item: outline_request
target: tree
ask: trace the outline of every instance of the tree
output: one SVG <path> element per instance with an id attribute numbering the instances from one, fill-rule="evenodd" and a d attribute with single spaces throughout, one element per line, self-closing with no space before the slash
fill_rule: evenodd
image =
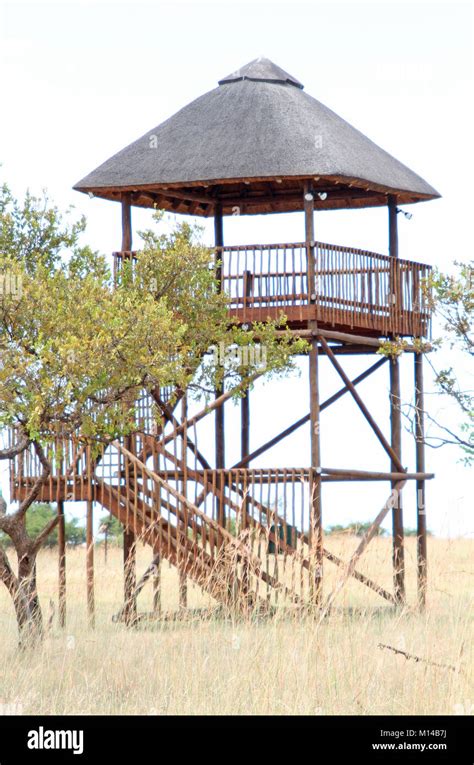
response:
<path id="1" fill-rule="evenodd" d="M 418 530 L 415 528 L 409 527 L 405 527 L 404 530 L 404 536 L 407 537 L 417 537 L 418 535 Z M 432 536 L 432 532 L 428 529 L 426 532 L 428 536 Z"/>
<path id="2" fill-rule="evenodd" d="M 459 350 L 470 366 L 468 374 L 472 375 L 472 361 L 474 354 L 474 261 L 463 263 L 456 261 L 454 265 L 457 270 L 453 276 L 435 270 L 429 281 L 428 288 L 432 307 L 442 323 L 445 334 L 438 342 L 438 346 Z M 432 364 L 438 389 L 455 402 L 464 420 L 461 429 L 457 432 L 443 424 L 438 424 L 442 433 L 437 437 L 438 445 L 449 444 L 459 445 L 466 455 L 466 462 L 472 462 L 474 458 L 474 393 L 472 387 L 466 388 L 458 378 L 456 370 L 451 366 L 437 371 Z"/>
<path id="3" fill-rule="evenodd" d="M 351 522 L 345 525 L 333 525 L 328 527 L 325 531 L 326 534 L 347 534 L 362 537 L 371 526 L 371 522 Z M 386 535 L 386 530 L 378 526 L 376 533 L 377 535 L 382 536 Z"/>
<path id="4" fill-rule="evenodd" d="M 371 522 L 351 522 L 345 525 L 333 525 L 324 530 L 326 534 L 340 534 L 353 535 L 361 538 L 368 530 L 371 526 Z M 409 527 L 404 527 L 404 536 L 417 536 L 417 530 Z M 388 532 L 384 528 L 379 527 L 376 532 L 378 536 L 386 536 Z M 431 531 L 427 531 L 427 535 L 431 535 Z"/>
<path id="5" fill-rule="evenodd" d="M 118 519 L 111 515 L 108 515 L 100 519 L 99 534 L 107 534 L 108 539 L 114 541 L 114 543 L 121 543 L 123 534 L 123 527 Z"/>
<path id="6" fill-rule="evenodd" d="M 472 360 L 474 353 L 474 262 L 462 263 L 456 261 L 454 265 L 457 270 L 455 274 L 447 274 L 435 269 L 423 286 L 426 302 L 435 317 L 440 320 L 444 335 L 429 343 L 416 338 L 413 342 L 416 352 L 426 354 L 426 358 L 434 374 L 434 379 L 437 391 L 447 396 L 454 402 L 463 421 L 459 428 L 442 422 L 425 411 L 424 415 L 429 426 L 423 442 L 435 449 L 447 445 L 453 445 L 461 448 L 465 455 L 464 462 L 469 465 L 474 459 L 474 388 L 460 378 L 459 370 L 452 366 L 438 369 L 430 356 L 431 351 L 445 350 L 456 351 L 461 359 L 466 362 L 467 376 L 472 377 Z M 396 357 L 401 355 L 408 344 L 407 340 L 398 337 L 382 343 L 377 352 L 388 357 Z M 413 436 L 417 439 L 416 430 L 417 412 L 412 404 L 406 403 L 401 406 Z"/>
<path id="7" fill-rule="evenodd" d="M 29 508 L 25 515 L 26 523 L 26 531 L 30 537 L 36 537 L 46 525 L 56 518 L 57 512 L 50 503 L 34 503 Z M 66 542 L 70 545 L 75 546 L 84 542 L 86 538 L 85 528 L 79 524 L 79 518 L 73 517 L 65 521 L 65 534 Z M 44 546 L 49 547 L 55 547 L 58 543 L 58 530 L 56 526 L 44 542 Z M 2 532 L 0 532 L 0 542 L 5 548 L 11 547 L 12 543 L 11 539 Z"/>
<path id="8" fill-rule="evenodd" d="M 304 341 L 293 341 L 283 321 L 243 328 L 229 322 L 226 300 L 216 285 L 211 253 L 198 242 L 199 230 L 186 224 L 177 225 L 169 234 L 143 231 L 144 248 L 135 267 L 126 263 L 115 286 L 106 258 L 79 243 L 86 221 L 71 221 L 46 199 L 27 195 L 23 203 L 18 202 L 4 184 L 0 192 L 0 431 L 12 434 L 0 451 L 0 459 L 19 459 L 29 450 L 35 454 L 43 472 L 15 509 L 0 515 L 0 530 L 11 539 L 19 563 L 14 573 L 4 550 L 0 546 L 0 577 L 13 599 L 22 645 L 42 639 L 42 618 L 36 584 L 36 555 L 58 523 L 57 515 L 31 535 L 27 528 L 27 510 L 40 498 L 42 487 L 52 471 L 46 447 L 57 439 L 73 437 L 94 447 L 133 432 L 136 421 L 134 403 L 144 391 L 152 395 L 162 387 L 210 394 L 219 383 L 238 396 L 257 376 L 284 373 L 292 368 L 292 355 L 306 349 Z M 238 354 L 218 365 L 207 352 L 210 346 L 247 347 L 257 340 L 266 346 L 265 366 L 250 357 L 244 369 Z"/>

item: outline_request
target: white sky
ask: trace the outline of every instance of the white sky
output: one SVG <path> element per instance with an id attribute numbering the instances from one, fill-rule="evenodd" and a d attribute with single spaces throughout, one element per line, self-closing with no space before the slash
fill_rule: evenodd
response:
<path id="1" fill-rule="evenodd" d="M 452 260 L 472 258 L 472 13 L 469 5 L 453 3 L 379 3 L 184 3 L 0 2 L 0 60 L 1 81 L 0 158 L 2 175 L 19 195 L 46 187 L 60 208 L 72 204 L 89 219 L 85 241 L 105 253 L 120 248 L 120 206 L 73 192 L 72 185 L 108 157 L 217 84 L 218 79 L 261 54 L 268 57 L 302 81 L 307 92 L 323 102 L 435 186 L 444 198 L 410 207 L 412 221 L 399 216 L 400 257 L 428 262 L 448 269 Z M 451 448 L 427 452 L 427 468 L 438 476 L 428 487 L 428 527 L 437 534 L 468 535 L 474 532 L 472 472 L 459 464 L 460 454 Z M 323 465 L 388 470 L 386 457 L 353 402 L 347 397 L 322 415 L 322 459 Z M 302 415 L 308 410 L 307 370 L 302 363 L 302 377 L 258 387 L 252 397 L 252 450 Z M 387 210 L 316 213 L 316 235 L 319 240 L 387 252 Z M 361 484 L 327 488 L 323 497 L 324 525 L 373 518 L 387 495 L 386 487 Z M 300 241 L 303 237 L 302 214 L 225 219 L 226 243 Z M 307 427 L 256 462 L 255 466 L 309 465 L 309 435 Z M 359 389 L 388 432 L 388 369 L 383 368 Z M 239 458 L 238 412 L 232 403 L 228 408 L 228 464 Z M 444 399 L 427 395 L 430 411 L 455 425 L 454 414 Z M 341 385 L 323 359 L 321 371 L 324 398 Z M 412 396 L 412 356 L 403 360 L 402 397 Z M 415 526 L 414 489 L 405 490 L 405 525 Z M 407 434 L 403 443 L 404 463 L 414 470 L 413 446 Z M 352 377 L 374 359 L 343 362 Z M 141 210 L 134 215 L 134 229 L 146 227 L 149 215 Z M 200 447 L 212 457 L 212 441 L 201 428 Z M 433 359 L 440 368 L 454 362 L 447 352 Z M 291 415 L 283 410 L 290 398 L 294 401 Z M 207 224 L 206 237 L 210 244 L 212 221 Z M 431 376 L 426 366 L 426 380 L 431 391 Z"/>

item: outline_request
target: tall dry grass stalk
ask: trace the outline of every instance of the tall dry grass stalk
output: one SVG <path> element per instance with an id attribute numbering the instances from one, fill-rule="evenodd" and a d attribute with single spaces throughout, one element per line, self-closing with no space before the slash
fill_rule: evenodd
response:
<path id="1" fill-rule="evenodd" d="M 87 627 L 85 564 L 85 550 L 70 550 L 67 555 L 67 630 L 60 631 L 55 615 L 43 648 L 26 655 L 18 654 L 15 618 L 7 593 L 0 589 L 0 626 L 3 638 L 0 653 L 0 711 L 55 714 L 89 713 L 158 714 L 453 714 L 474 711 L 472 656 L 472 588 L 474 575 L 471 540 L 431 540 L 429 544 L 430 580 L 428 607 L 423 615 L 412 607 L 396 611 L 368 589 L 353 580 L 340 594 L 327 618 L 321 622 L 296 608 L 277 609 L 273 618 L 256 608 L 238 617 L 234 608 L 217 608 L 214 600 L 188 582 L 189 617 L 177 620 L 168 617 L 178 611 L 178 576 L 165 562 L 161 570 L 163 619 L 158 622 L 144 622 L 132 630 L 110 619 L 120 608 L 123 590 L 120 550 L 112 549 L 105 565 L 102 548 L 96 549 L 96 630 Z M 390 589 L 390 540 L 375 539 L 361 562 L 361 570 Z M 49 614 L 49 600 L 57 597 L 57 559 L 54 551 L 43 551 L 38 562 L 39 588 L 47 618 Z M 407 539 L 408 601 L 415 604 L 415 540 Z M 347 561 L 358 544 L 354 537 L 331 538 L 330 548 Z M 235 590 L 237 562 L 226 549 L 231 597 L 242 597 L 246 594 Z M 152 612 L 152 585 L 147 583 L 139 597 L 139 611 Z M 340 573 L 329 563 L 325 563 L 325 593 L 329 592 Z M 138 571 L 144 571 L 150 562 L 150 550 L 138 547 Z M 379 648 L 380 643 L 428 660 L 418 662 L 392 651 Z M 435 665 L 453 665 L 456 671 Z"/>

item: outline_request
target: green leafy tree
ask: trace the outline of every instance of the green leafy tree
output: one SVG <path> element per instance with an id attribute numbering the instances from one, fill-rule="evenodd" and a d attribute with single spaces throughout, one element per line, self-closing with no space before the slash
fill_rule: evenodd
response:
<path id="1" fill-rule="evenodd" d="M 452 276 L 435 270 L 428 285 L 431 304 L 444 329 L 444 336 L 437 341 L 437 346 L 458 350 L 466 360 L 469 368 L 468 374 L 472 377 L 473 371 L 472 361 L 474 354 L 474 260 L 467 263 L 455 262 L 456 271 Z M 460 446 L 465 455 L 466 462 L 472 462 L 474 458 L 474 398 L 473 387 L 460 381 L 456 369 L 450 366 L 437 371 L 433 366 L 437 386 L 440 391 L 455 401 L 464 421 L 459 432 L 441 423 L 436 423 L 439 427 L 440 435 L 436 437 L 439 445 L 452 444 Z"/>
<path id="2" fill-rule="evenodd" d="M 416 528 L 409 527 L 405 527 L 404 530 L 404 536 L 407 537 L 414 537 L 418 536 L 418 532 Z M 428 530 L 427 529 L 427 534 L 428 536 L 432 536 L 432 532 Z"/>
<path id="3" fill-rule="evenodd" d="M 260 375 L 283 374 L 293 367 L 292 356 L 307 348 L 302 340 L 293 341 L 282 320 L 245 329 L 229 322 L 226 299 L 217 286 L 210 252 L 197 241 L 198 231 L 187 224 L 180 224 L 170 233 L 143 232 L 144 247 L 135 266 L 125 264 L 115 287 L 107 259 L 78 242 L 85 226 L 84 220 L 74 221 L 43 198 L 28 195 L 20 204 L 5 185 L 0 190 L 0 431 L 15 434 L 0 451 L 0 459 L 21 459 L 27 450 L 34 452 L 43 472 L 15 509 L 0 508 L 0 530 L 11 539 L 18 561 L 16 573 L 0 546 L 0 577 L 13 599 L 22 645 L 42 638 L 42 618 L 36 583 L 36 558 L 39 549 L 56 527 L 59 516 L 50 519 L 40 531 L 30 534 L 27 528 L 27 509 L 40 498 L 41 489 L 52 470 L 46 446 L 58 438 L 74 437 L 93 446 L 132 433 L 137 419 L 133 403 L 145 392 L 153 396 L 161 387 L 211 393 L 219 384 L 237 396 Z M 211 347 L 249 346 L 257 341 L 266 346 L 266 365 L 250 357 L 244 368 L 238 355 L 221 365 L 207 351 Z"/>
<path id="4" fill-rule="evenodd" d="M 103 535 L 107 534 L 108 540 L 116 544 L 118 543 L 122 543 L 123 533 L 123 527 L 118 519 L 111 515 L 107 515 L 106 517 L 100 519 L 99 533 Z"/>
<path id="5" fill-rule="evenodd" d="M 359 522 L 351 522 L 345 525 L 332 525 L 325 529 L 325 534 L 348 534 L 361 537 L 367 532 L 371 525 L 371 522 Z M 382 536 L 388 532 L 379 526 L 375 534 Z"/>
<path id="6" fill-rule="evenodd" d="M 34 503 L 29 508 L 26 514 L 26 528 L 27 534 L 31 537 L 36 537 L 50 522 L 55 521 L 57 513 L 56 509 L 48 503 Z M 78 518 L 74 517 L 65 520 L 65 534 L 66 542 L 73 547 L 84 542 L 86 538 L 85 528 L 81 526 Z M 55 527 L 44 542 L 44 547 L 55 547 L 58 543 L 58 530 L 56 526 Z M 12 543 L 11 539 L 1 531 L 0 534 L 0 542 L 5 547 L 11 547 Z"/>

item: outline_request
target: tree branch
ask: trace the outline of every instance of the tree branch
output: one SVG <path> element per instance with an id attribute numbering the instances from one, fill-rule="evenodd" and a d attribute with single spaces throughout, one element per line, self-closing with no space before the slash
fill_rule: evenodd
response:
<path id="1" fill-rule="evenodd" d="M 450 438 L 441 436 L 425 435 L 423 442 L 431 448 L 439 448 L 444 445 L 453 445 L 465 447 L 474 451 L 474 443 L 464 439 L 439 422 L 426 411 L 422 412 L 414 405 L 404 402 L 405 411 L 401 408 L 402 415 L 408 420 L 410 425 L 409 432 L 416 438 L 415 426 L 416 418 L 421 414 L 434 425 L 447 434 Z M 430 443 L 430 441 L 439 441 L 439 444 Z M 410 414 L 414 412 L 413 418 Z"/>
<path id="2" fill-rule="evenodd" d="M 24 434 L 20 442 L 5 449 L 0 449 L 0 460 L 8 459 L 12 459 L 19 454 L 28 448 L 31 442 L 29 438 Z"/>
<path id="3" fill-rule="evenodd" d="M 5 550 L 0 545 L 0 580 L 4 583 L 13 599 L 16 597 L 18 586 L 18 581 L 11 567 Z"/>
<path id="4" fill-rule="evenodd" d="M 59 521 L 59 515 L 57 515 L 52 519 L 50 520 L 44 528 L 37 536 L 32 542 L 31 550 L 33 554 L 36 554 L 42 544 L 47 538 L 57 525 Z"/>
<path id="5" fill-rule="evenodd" d="M 51 473 L 51 465 L 45 456 L 44 451 L 40 444 L 34 441 L 34 447 L 37 455 L 43 468 L 43 473 L 36 481 L 28 495 L 20 504 L 18 509 L 12 516 L 18 518 L 24 515 L 33 502 L 36 500 L 44 483 Z"/>

